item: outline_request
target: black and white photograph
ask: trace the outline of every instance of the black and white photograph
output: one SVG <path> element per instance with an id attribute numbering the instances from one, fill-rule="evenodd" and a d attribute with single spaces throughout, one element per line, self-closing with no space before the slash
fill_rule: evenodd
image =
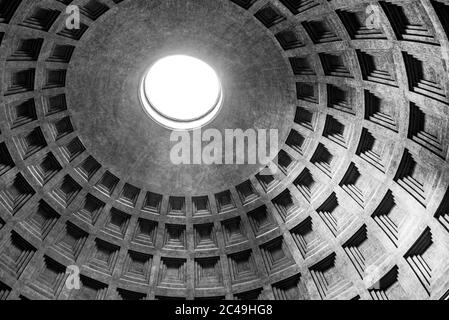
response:
<path id="1" fill-rule="evenodd" d="M 85 305 L 126 309 L 128 303 L 159 319 L 290 318 L 307 306 L 314 312 L 341 305 L 342 311 L 357 303 L 371 309 L 376 300 L 449 301 L 449 0 L 0 0 L 0 301 L 0 310 L 38 310 L 60 306 L 81 312 Z M 119 300 L 140 300 L 132 302 L 106 303 Z"/>

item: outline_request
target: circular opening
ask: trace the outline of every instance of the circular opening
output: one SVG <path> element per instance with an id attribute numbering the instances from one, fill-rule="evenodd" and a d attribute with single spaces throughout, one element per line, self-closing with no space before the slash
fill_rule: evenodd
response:
<path id="1" fill-rule="evenodd" d="M 175 55 L 163 58 L 159 60 L 148 70 L 143 79 L 141 84 L 140 93 L 141 100 L 145 110 L 152 118 L 167 128 L 185 130 L 197 128 L 203 126 L 211 121 L 216 115 L 221 107 L 222 97 L 222 89 L 220 81 L 215 71 L 206 63 L 196 58 L 183 55 Z"/>

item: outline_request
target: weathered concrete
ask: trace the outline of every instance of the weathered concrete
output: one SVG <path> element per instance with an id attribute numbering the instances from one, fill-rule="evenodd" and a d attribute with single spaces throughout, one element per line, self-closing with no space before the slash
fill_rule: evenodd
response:
<path id="1" fill-rule="evenodd" d="M 228 1 L 129 1 L 122 4 L 92 28 L 77 49 L 70 65 L 67 87 L 69 104 L 73 107 L 73 119 L 88 150 L 104 165 L 121 178 L 130 179 L 134 184 L 164 193 L 200 195 L 225 190 L 227 186 L 240 183 L 243 177 L 249 177 L 261 169 L 261 165 L 179 166 L 172 165 L 169 156 L 174 143 L 170 143 L 170 132 L 147 118 L 141 107 L 137 92 L 141 79 L 148 68 L 161 57 L 173 54 L 187 54 L 204 60 L 216 70 L 223 84 L 224 100 L 221 112 L 206 128 L 215 128 L 224 133 L 224 129 L 250 128 L 279 129 L 280 143 L 285 140 L 295 108 L 295 95 L 292 73 L 272 35 L 253 18 Z"/>

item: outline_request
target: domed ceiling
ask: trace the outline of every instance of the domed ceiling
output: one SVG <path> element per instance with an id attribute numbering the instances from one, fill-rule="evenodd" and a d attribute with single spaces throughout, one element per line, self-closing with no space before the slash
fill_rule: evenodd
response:
<path id="1" fill-rule="evenodd" d="M 448 75 L 449 0 L 397 0 L 391 1 L 317 0 L 0 0 L 0 267 L 0 299 L 204 299 L 316 300 L 321 299 L 449 299 L 449 172 L 448 154 L 449 86 Z M 171 132 L 148 117 L 139 99 L 140 82 L 150 66 L 163 57 L 182 54 L 199 58 L 215 69 L 223 86 L 223 104 L 216 118 L 201 129 L 211 129 L 278 129 L 280 150 L 273 162 L 279 172 L 262 176 L 263 164 L 175 165 L 170 160 Z M 80 29 L 67 29 L 67 5 L 76 5 L 81 13 Z M 66 282 L 73 268 L 80 270 L 80 289 L 72 289 Z"/>

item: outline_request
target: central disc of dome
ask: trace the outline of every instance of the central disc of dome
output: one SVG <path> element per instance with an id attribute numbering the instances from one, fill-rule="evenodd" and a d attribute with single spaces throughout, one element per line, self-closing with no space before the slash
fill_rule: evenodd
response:
<path id="1" fill-rule="evenodd" d="M 196 58 L 184 55 L 174 55 L 160 59 L 148 70 L 143 79 L 140 90 L 140 97 L 145 110 L 155 121 L 170 129 L 186 130 L 200 127 L 210 122 L 216 115 L 220 109 L 222 100 L 222 89 L 220 81 L 214 69 L 204 62 Z"/>

